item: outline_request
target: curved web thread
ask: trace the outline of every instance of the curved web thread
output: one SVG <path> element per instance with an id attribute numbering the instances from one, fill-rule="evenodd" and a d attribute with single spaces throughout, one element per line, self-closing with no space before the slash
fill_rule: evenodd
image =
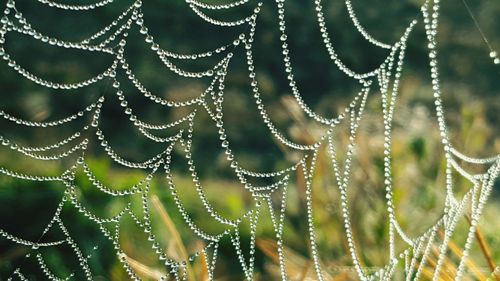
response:
<path id="1" fill-rule="evenodd" d="M 87 280 L 94 280 L 88 260 L 91 256 L 84 256 L 78 244 L 73 239 L 60 215 L 64 205 L 70 205 L 97 225 L 103 234 L 115 247 L 117 257 L 132 280 L 141 280 L 134 268 L 134 261 L 124 252 L 120 243 L 120 225 L 122 218 L 128 217 L 147 234 L 152 248 L 166 267 L 167 273 L 158 275 L 158 280 L 188 280 L 188 264 L 203 255 L 207 264 L 209 280 L 213 280 L 217 257 L 217 250 L 222 239 L 229 238 L 247 281 L 254 278 L 256 232 L 262 212 L 262 206 L 267 205 L 276 237 L 281 280 L 289 280 L 284 248 L 283 231 L 289 180 L 292 175 L 301 170 L 306 184 L 306 197 L 308 233 L 316 278 L 320 280 L 327 280 L 319 255 L 313 211 L 313 177 L 320 148 L 326 146 L 340 194 L 342 214 L 349 251 L 355 270 L 360 280 L 391 280 L 398 264 L 403 263 L 406 280 L 420 279 L 439 230 L 444 233 L 433 276 L 437 281 L 447 254 L 447 247 L 459 219 L 467 207 L 471 210 L 471 222 L 455 279 L 462 279 L 476 227 L 500 170 L 500 156 L 480 159 L 464 155 L 450 144 L 442 104 L 437 57 L 437 34 L 439 14 L 439 0 L 427 0 L 421 8 L 428 44 L 429 63 L 438 125 L 446 161 L 446 201 L 442 217 L 423 234 L 413 237 L 407 234 L 398 222 L 393 197 L 391 146 L 392 123 L 404 61 L 407 41 L 418 20 L 413 20 L 397 42 L 389 44 L 377 40 L 362 26 L 350 0 L 345 1 L 348 13 L 354 26 L 367 41 L 378 47 L 388 50 L 388 55 L 378 67 L 365 73 L 359 73 L 348 67 L 336 52 L 335 43 L 327 29 L 321 0 L 314 1 L 319 29 L 326 49 L 333 64 L 347 76 L 357 81 L 363 88 L 352 100 L 344 111 L 335 118 L 327 118 L 318 114 L 306 104 L 297 81 L 294 79 L 286 25 L 285 0 L 276 0 L 284 67 L 292 94 L 303 112 L 309 117 L 328 128 L 315 143 L 304 145 L 290 140 L 273 124 L 263 100 L 253 61 L 254 37 L 257 31 L 257 19 L 263 3 L 246 0 L 242 0 L 227 4 L 208 4 L 195 0 L 187 0 L 186 5 L 208 24 L 224 27 L 247 26 L 246 31 L 236 36 L 232 41 L 213 50 L 197 54 L 179 54 L 163 49 L 148 31 L 140 0 L 135 1 L 109 25 L 89 37 L 77 42 L 69 42 L 48 36 L 36 30 L 18 10 L 14 0 L 8 0 L 3 14 L 0 33 L 0 53 L 5 63 L 20 75 L 44 87 L 71 91 L 89 86 L 103 80 L 112 85 L 124 113 L 144 137 L 165 146 L 163 151 L 142 162 L 129 161 L 113 149 L 100 127 L 100 112 L 106 97 L 101 97 L 81 111 L 59 120 L 48 122 L 36 122 L 19 118 L 1 110 L 0 114 L 3 119 L 27 127 L 54 127 L 70 124 L 76 119 L 89 118 L 90 122 L 79 131 L 53 144 L 41 147 L 22 146 L 2 136 L 2 146 L 31 158 L 46 161 L 58 160 L 74 154 L 78 155 L 77 161 L 59 176 L 30 175 L 0 167 L 0 172 L 8 176 L 33 181 L 56 181 L 67 187 L 52 219 L 42 232 L 38 241 L 28 241 L 0 229 L 0 236 L 15 243 L 31 247 L 37 261 L 48 280 L 70 280 L 74 276 L 56 277 L 50 269 L 37 249 L 65 244 L 71 247 Z M 347 194 L 357 132 L 369 93 L 378 84 L 381 93 L 384 131 L 384 172 L 387 214 L 389 223 L 389 264 L 373 273 L 363 267 L 359 248 L 355 245 Z M 248 170 L 236 160 L 226 133 L 223 108 L 225 81 L 229 64 L 238 48 L 244 50 L 254 101 L 262 121 L 276 140 L 293 150 L 303 152 L 304 156 L 294 164 L 280 171 L 262 172 Z M 238 219 L 228 220 L 216 212 L 208 200 L 196 171 L 196 165 L 192 156 L 192 138 L 198 110 L 205 110 L 217 127 L 220 144 L 232 169 L 240 182 L 252 195 L 254 206 Z M 22 33 L 42 42 L 64 48 L 103 53 L 114 57 L 113 62 L 104 72 L 84 81 L 68 84 L 45 80 L 28 71 L 11 58 L 3 46 L 6 34 L 12 32 Z M 128 41 L 128 32 L 136 24 L 146 41 L 167 69 L 181 77 L 200 78 L 209 77 L 212 82 L 199 96 L 188 101 L 176 102 L 159 97 L 142 84 L 128 64 L 125 48 Z M 176 207 L 192 232 L 206 243 L 203 249 L 190 255 L 182 262 L 171 259 L 159 246 L 157 237 L 152 233 L 149 196 L 151 179 L 157 174 L 162 174 L 166 179 Z M 194 222 L 179 194 L 171 173 L 172 155 L 175 146 L 180 146 L 186 157 L 196 191 L 207 214 L 226 227 L 220 234 L 209 234 Z M 91 137 L 98 141 L 110 159 L 122 166 L 147 171 L 147 176 L 131 187 L 119 190 L 106 186 L 95 177 L 86 162 L 85 152 Z M 138 195 L 141 199 L 142 215 L 134 212 L 129 203 L 113 217 L 103 219 L 85 207 L 78 199 L 75 177 L 78 170 L 82 170 L 95 188 L 111 196 L 122 197 Z M 138 91 L 152 102 L 168 107 L 187 107 L 190 113 L 183 118 L 166 124 L 151 124 L 140 119 L 129 106 L 117 73 L 125 73 L 125 77 Z M 241 19 L 228 21 L 211 18 L 207 10 L 227 10 L 251 3 L 255 7 L 252 13 Z M 342 164 L 337 158 L 337 148 L 334 143 L 336 127 L 342 120 L 349 123 L 349 141 L 346 157 Z M 220 54 L 224 55 L 212 68 L 196 72 L 188 71 L 175 64 L 174 60 L 196 60 Z M 111 4 L 114 0 L 107 0 L 85 5 L 62 4 L 49 0 L 37 0 L 41 3 L 57 9 L 86 12 Z M 473 188 L 460 198 L 454 193 L 452 172 L 456 172 L 472 183 Z M 246 254 L 241 245 L 239 226 L 245 222 L 250 224 L 250 249 Z M 490 165 L 486 173 L 471 174 L 458 164 L 457 159 L 473 164 Z M 40 242 L 45 235 L 55 227 L 64 234 L 65 240 Z M 261 186 L 251 184 L 250 178 L 280 178 L 272 184 Z M 188 125 L 168 138 L 154 135 L 159 131 L 180 126 Z M 408 247 L 400 253 L 396 253 L 395 240 L 401 238 Z M 270 199 L 273 193 L 280 193 L 281 200 L 277 210 Z M 14 271 L 10 277 L 26 280 L 21 266 Z M 62 152 L 51 152 L 65 147 L 77 139 L 79 143 Z"/>

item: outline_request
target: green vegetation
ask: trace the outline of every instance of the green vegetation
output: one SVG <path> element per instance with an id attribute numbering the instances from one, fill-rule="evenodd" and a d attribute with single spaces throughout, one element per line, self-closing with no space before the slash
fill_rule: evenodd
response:
<path id="1" fill-rule="evenodd" d="M 442 212 L 444 196 L 444 162 L 433 104 L 423 27 L 420 23 L 410 38 L 400 95 L 395 114 L 393 144 L 395 203 L 399 222 L 412 235 L 420 234 L 436 221 Z M 439 40 L 444 104 L 452 143 L 466 154 L 482 157 L 498 154 L 500 149 L 498 66 L 492 63 L 488 51 L 460 0 L 443 1 Z M 165 148 L 146 139 L 134 129 L 120 107 L 110 81 L 103 81 L 74 93 L 44 88 L 27 81 L 2 62 L 0 66 L 0 109 L 13 115 L 36 121 L 54 120 L 78 111 L 101 95 L 106 96 L 100 125 L 113 147 L 128 159 L 142 161 Z M 359 253 L 366 267 L 375 270 L 388 262 L 388 229 L 383 180 L 383 134 L 380 92 L 372 90 L 358 136 L 349 194 L 351 217 Z M 307 103 L 319 113 L 332 117 L 342 110 L 358 90 L 356 85 L 333 67 L 320 39 L 312 1 L 287 1 L 287 22 L 296 78 Z M 235 50 L 235 58 L 230 64 L 224 101 L 225 121 L 233 151 L 247 169 L 270 171 L 286 167 L 301 157 L 279 146 L 262 123 L 252 99 L 242 50 Z M 274 1 L 266 1 L 259 21 L 254 53 L 263 97 L 277 126 L 293 140 L 303 144 L 316 139 L 323 129 L 304 116 L 292 100 L 281 60 Z M 194 124 L 193 155 L 204 190 L 217 211 L 227 218 L 238 218 L 253 206 L 251 195 L 238 183 L 220 148 L 216 128 L 200 106 Z M 314 177 L 313 206 L 321 259 L 329 280 L 356 280 L 346 242 L 341 217 L 339 196 L 327 152 L 322 148 Z M 38 241 L 42 230 L 52 217 L 66 188 L 60 183 L 23 181 L 0 174 L 0 228 L 28 240 Z M 203 22 L 181 1 L 147 0 L 143 11 L 155 37 L 164 49 L 185 53 L 209 50 L 226 43 L 245 29 L 215 29 Z M 8 33 L 5 48 L 22 66 L 47 79 L 63 82 L 80 81 L 105 70 L 112 61 L 109 57 L 49 46 L 18 33 Z M 152 180 L 148 200 L 152 215 L 153 231 L 170 258 L 182 260 L 205 245 L 186 226 L 174 203 L 162 170 Z M 169 72 L 148 48 L 134 25 L 126 51 L 131 68 L 151 91 L 171 100 L 184 100 L 197 95 L 207 87 L 208 80 L 182 79 Z M 126 0 L 101 9 L 95 13 L 59 13 L 34 1 L 19 1 L 18 6 L 39 30 L 69 40 L 77 40 L 105 25 L 130 3 Z M 289 186 L 284 236 L 287 269 L 294 280 L 315 280 L 307 234 L 305 185 L 297 174 Z M 69 204 L 63 207 L 62 217 L 69 231 L 88 259 L 96 280 L 128 280 L 111 243 L 94 224 Z M 4 280 L 20 265 L 32 280 L 46 280 L 34 256 L 39 251 L 55 275 L 63 277 L 74 273 L 77 280 L 83 278 L 71 248 L 62 246 L 34 250 L 0 238 L 0 280 Z M 500 262 L 499 186 L 497 181 L 480 223 L 467 267 L 467 280 L 485 280 Z M 394 42 L 410 20 L 418 17 L 420 1 L 352 1 L 364 25 L 381 41 Z M 329 24 L 340 54 L 354 69 L 367 70 L 378 64 L 385 54 L 364 41 L 351 25 L 342 1 L 325 1 Z M 129 216 L 120 222 L 121 245 L 132 267 L 143 280 L 154 280 L 166 273 L 144 232 Z M 118 189 L 132 185 L 147 176 L 143 171 L 122 168 L 109 159 L 93 134 L 88 134 L 91 139 L 85 159 L 95 176 L 104 184 Z M 180 147 L 176 147 L 173 154 L 173 180 L 194 221 L 209 233 L 219 233 L 222 227 L 211 219 L 198 198 Z M 134 212 L 142 212 L 139 196 L 112 197 L 94 188 L 83 172 L 77 171 L 77 200 L 99 217 L 112 217 L 130 203 Z M 279 269 L 275 238 L 267 209 L 262 208 L 262 223 L 257 230 L 256 280 L 278 280 Z M 62 138 L 84 126 L 83 122 L 55 129 L 24 128 L 0 119 L 0 135 L 24 144 L 45 145 Z M 0 146 L 0 166 L 30 174 L 56 175 L 76 161 L 76 156 L 60 161 L 31 160 Z M 123 83 L 124 91 L 137 115 L 152 123 L 168 122 L 186 115 L 191 109 L 162 107 L 141 96 L 131 84 Z M 469 1 L 491 43 L 500 51 L 499 1 Z M 242 272 L 229 239 L 225 239 L 220 247 L 216 271 L 217 280 L 242 280 Z M 441 280 L 453 280 L 469 223 L 466 214 L 451 241 Z M 189 279 L 204 281 L 208 274 L 203 255 L 189 267 Z M 342 123 L 335 132 L 337 146 L 344 149 L 348 143 L 347 125 Z M 216 58 L 182 64 L 185 68 L 198 70 L 214 64 Z M 472 186 L 457 174 L 454 189 L 461 195 Z M 422 276 L 431 280 L 435 260 L 429 259 Z M 41 241 L 61 240 L 61 233 L 49 232 Z M 248 225 L 241 225 L 244 245 L 249 243 Z M 249 12 L 248 7 L 231 14 L 232 19 Z M 472 166 L 467 168 L 479 173 L 484 170 Z M 280 193 L 272 197 L 278 205 Z M 403 243 L 397 243 L 398 251 L 403 250 Z M 346 151 L 339 150 L 340 159 Z"/>

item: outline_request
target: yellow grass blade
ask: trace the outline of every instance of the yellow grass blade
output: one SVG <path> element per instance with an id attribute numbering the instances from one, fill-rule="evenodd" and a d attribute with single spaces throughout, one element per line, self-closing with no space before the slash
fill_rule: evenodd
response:
<path id="1" fill-rule="evenodd" d="M 148 278 L 155 280 L 160 280 L 161 277 L 166 275 L 167 274 L 160 272 L 160 271 L 143 264 L 140 262 L 124 254 L 128 264 L 137 272 L 147 277 Z"/>
<path id="2" fill-rule="evenodd" d="M 485 276 L 474 262 L 474 261 L 469 258 L 465 261 L 467 266 L 476 277 L 479 280 L 486 280 L 486 276 Z M 461 249 L 451 240 L 450 240 L 448 244 L 449 249 L 459 258 L 461 259 L 463 255 L 463 253 Z M 442 234 L 440 231 L 440 235 L 442 236 Z"/>
<path id="3" fill-rule="evenodd" d="M 199 280 L 201 281 L 205 281 L 210 279 L 208 279 L 209 277 L 207 263 L 208 259 L 204 251 L 203 253 L 200 255 L 200 271 Z"/>
<path id="4" fill-rule="evenodd" d="M 154 207 L 157 211 L 159 213 L 160 217 L 166 226 L 170 234 L 172 235 L 175 242 L 180 253 L 181 258 L 186 261 L 188 260 L 188 256 L 186 248 L 177 229 L 176 228 L 174 223 L 168 214 L 168 213 L 157 196 L 153 194 L 151 200 Z M 195 276 L 189 264 L 187 264 L 187 268 L 188 280 L 195 280 Z"/>
<path id="5" fill-rule="evenodd" d="M 295 280 L 299 281 L 306 280 L 313 280 L 317 279 L 314 270 L 312 270 L 311 264 L 312 264 L 311 260 L 298 254 L 290 248 L 284 247 L 283 249 L 285 257 L 285 264 L 288 275 L 291 280 Z M 258 239 L 256 242 L 258 248 L 262 250 L 266 256 L 268 256 L 275 264 L 279 264 L 278 248 L 277 244 L 274 240 L 268 239 Z M 323 272 L 323 276 L 325 280 L 333 280 L 333 277 L 324 271 Z"/>

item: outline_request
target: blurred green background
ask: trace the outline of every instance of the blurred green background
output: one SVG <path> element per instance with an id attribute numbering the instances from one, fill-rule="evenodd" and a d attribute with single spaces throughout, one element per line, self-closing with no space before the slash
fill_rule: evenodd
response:
<path id="1" fill-rule="evenodd" d="M 354 0 L 353 5 L 361 22 L 374 37 L 386 43 L 396 42 L 412 19 L 420 20 L 409 39 L 399 98 L 395 113 L 393 143 L 395 202 L 399 221 L 409 234 L 416 236 L 432 225 L 442 212 L 444 196 L 444 157 L 440 143 L 432 95 L 425 37 L 419 8 L 423 1 L 377 0 Z M 484 157 L 500 153 L 499 68 L 489 57 L 489 51 L 461 0 L 442 1 L 438 40 L 442 91 L 451 141 L 456 148 L 468 155 Z M 100 125 L 110 144 L 119 154 L 132 161 L 144 161 L 166 148 L 162 145 L 152 142 L 138 132 L 123 111 L 108 79 L 82 89 L 70 91 L 45 89 L 21 77 L 3 61 L 0 65 L 1 110 L 18 117 L 38 121 L 54 120 L 75 113 L 101 96 L 105 96 Z M 353 229 L 363 266 L 376 270 L 388 262 L 388 234 L 383 177 L 383 131 L 380 94 L 375 88 L 370 94 L 358 137 L 349 196 Z M 359 90 L 359 85 L 339 71 L 330 59 L 321 39 L 313 1 L 288 0 L 285 5 L 288 37 L 295 78 L 306 103 L 322 115 L 332 117 L 341 112 Z M 117 72 L 126 96 L 136 115 L 149 122 L 159 124 L 177 120 L 197 108 L 193 139 L 193 156 L 203 188 L 218 211 L 226 217 L 237 218 L 252 206 L 251 196 L 237 181 L 220 147 L 216 126 L 201 107 L 169 108 L 153 103 L 138 92 L 122 73 Z M 224 121 L 233 152 L 244 168 L 263 172 L 281 169 L 298 160 L 301 154 L 283 148 L 271 135 L 259 115 L 253 100 L 243 48 L 235 49 L 226 80 L 224 107 Z M 302 114 L 291 97 L 282 60 L 275 1 L 264 1 L 262 11 L 258 17 L 254 51 L 257 78 L 270 116 L 281 132 L 298 143 L 310 143 L 325 130 Z M 181 0 L 146 0 L 142 9 L 149 31 L 164 50 L 186 54 L 207 51 L 232 42 L 246 27 L 215 27 L 202 20 Z M 322 147 L 314 180 L 313 203 L 320 255 L 328 280 L 357 280 L 347 248 L 339 205 L 339 196 L 327 153 Z M 5 51 L 24 68 L 47 80 L 70 83 L 90 78 L 108 68 L 113 59 L 110 55 L 54 47 L 14 31 L 6 34 Z M 19 180 L 0 175 L 0 229 L 35 242 L 57 207 L 65 188 L 62 184 Z M 62 11 L 31 0 L 18 0 L 16 5 L 33 27 L 45 34 L 69 41 L 79 41 L 108 24 L 133 2 L 122 0 L 91 12 Z M 169 71 L 145 42 L 137 27 L 133 24 L 124 54 L 135 74 L 150 91 L 166 99 L 181 101 L 199 95 L 209 84 L 211 80 L 183 78 Z M 188 230 L 174 204 L 163 172 L 154 175 L 150 194 L 153 228 L 162 248 L 174 259 L 183 260 L 184 252 L 193 253 L 205 244 Z M 352 68 L 361 72 L 373 69 L 383 61 L 388 52 L 365 41 L 352 25 L 343 1 L 323 1 L 328 27 L 339 56 Z M 284 241 L 286 246 L 287 266 L 292 280 L 315 279 L 307 236 L 304 184 L 298 172 L 289 186 Z M 66 246 L 35 250 L 0 238 L 0 280 L 6 280 L 18 266 L 32 280 L 45 280 L 35 257 L 40 252 L 55 275 L 63 277 L 73 273 L 76 280 L 84 278 L 73 252 Z M 113 246 L 94 224 L 68 204 L 61 216 L 73 238 L 88 258 L 96 280 L 129 280 L 113 251 Z M 499 187 L 497 182 L 483 216 L 471 254 L 472 263 L 467 264 L 467 280 L 483 280 L 491 274 L 490 266 L 500 263 Z M 142 229 L 125 217 L 121 223 L 121 246 L 140 277 L 149 280 L 165 273 Z M 99 180 L 112 187 L 130 186 L 146 176 L 144 171 L 123 168 L 111 161 L 93 135 L 85 159 Z M 199 201 L 181 150 L 176 148 L 173 158 L 174 181 L 181 196 L 194 220 L 210 233 L 218 233 L 222 228 L 212 221 Z M 68 136 L 90 121 L 85 119 L 57 128 L 30 128 L 0 119 L 1 136 L 27 145 L 47 145 Z M 256 280 L 278 280 L 279 270 L 268 212 L 263 211 L 262 224 L 257 230 Z M 81 172 L 77 177 L 79 201 L 101 217 L 110 217 L 130 202 L 139 202 L 135 197 L 112 197 L 98 191 Z M 30 159 L 1 146 L 0 166 L 30 174 L 56 175 L 73 164 L 77 156 L 58 161 L 40 161 Z M 500 2 L 492 0 L 467 0 L 492 46 L 500 51 Z M 229 239 L 221 244 L 215 275 L 217 280 L 241 280 L 243 276 Z M 234 20 L 250 14 L 258 1 L 250 0 L 248 4 L 226 11 L 208 11 L 213 18 Z M 223 57 L 216 56 L 192 61 L 172 60 L 187 70 L 199 71 L 213 65 Z M 451 280 L 461 252 L 451 251 L 442 280 Z M 342 123 L 334 133 L 341 155 L 348 141 L 347 125 Z M 459 249 L 464 244 L 468 222 L 464 216 L 452 241 Z M 190 276 L 202 281 L 207 273 L 201 261 L 190 266 Z M 460 195 L 472 186 L 455 174 L 455 188 Z M 242 240 L 246 245 L 249 240 L 248 226 L 242 226 Z M 50 232 L 42 241 L 57 239 L 59 234 Z M 466 167 L 476 172 L 484 171 L 484 167 Z M 430 261 L 425 270 L 433 271 Z M 210 4 L 227 2 L 211 0 Z"/>

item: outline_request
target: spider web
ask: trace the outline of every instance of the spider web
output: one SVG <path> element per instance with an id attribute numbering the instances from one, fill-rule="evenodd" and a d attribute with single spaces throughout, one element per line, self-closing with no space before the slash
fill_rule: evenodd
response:
<path id="1" fill-rule="evenodd" d="M 35 175 L 0 167 L 0 173 L 23 180 L 43 182 L 52 181 L 65 185 L 64 194 L 53 216 L 36 241 L 29 241 L 0 229 L 0 237 L 32 248 L 25 258 L 34 258 L 48 280 L 68 280 L 75 277 L 74 272 L 65 277 L 55 277 L 39 249 L 67 246 L 76 257 L 85 279 L 93 281 L 94 275 L 89 260 L 92 255 L 85 255 L 71 234 L 61 213 L 68 205 L 87 217 L 112 244 L 123 267 L 131 279 L 140 280 L 133 261 L 125 252 L 120 236 L 120 225 L 126 217 L 143 230 L 158 260 L 164 263 L 167 273 L 158 273 L 158 279 L 188 280 L 188 265 L 202 257 L 208 268 L 208 280 L 214 280 L 219 245 L 223 239 L 229 239 L 247 280 L 254 280 L 256 230 L 266 208 L 275 233 L 281 280 L 291 279 L 287 266 L 283 235 L 290 181 L 294 174 L 301 174 L 306 187 L 307 233 L 317 280 L 328 280 L 320 260 L 313 211 L 313 178 L 320 149 L 326 148 L 340 195 L 344 232 L 353 266 L 360 280 L 391 280 L 398 266 L 403 266 L 406 280 L 419 280 L 440 231 L 443 235 L 433 275 L 437 281 L 447 255 L 448 244 L 464 211 L 470 208 L 471 222 L 455 279 L 463 278 L 467 260 L 478 222 L 500 170 L 500 156 L 482 159 L 467 156 L 453 147 L 449 140 L 442 101 L 437 57 L 438 51 L 437 35 L 439 14 L 439 0 L 427 0 L 421 7 L 422 16 L 410 22 L 398 40 L 391 44 L 378 41 L 363 28 L 350 1 L 344 1 L 352 23 L 366 41 L 389 52 L 385 60 L 373 70 L 363 73 L 356 72 L 342 61 L 328 30 L 321 0 L 315 0 L 316 15 L 323 42 L 333 65 L 362 87 L 342 113 L 334 118 L 323 117 L 306 104 L 299 86 L 295 79 L 288 42 L 284 0 L 276 0 L 283 65 L 293 97 L 305 114 L 326 128 L 319 139 L 309 144 L 301 144 L 288 139 L 273 122 L 262 94 L 261 86 L 256 77 L 254 61 L 254 38 L 258 28 L 258 17 L 264 2 L 241 0 L 227 4 L 209 4 L 194 0 L 187 0 L 185 4 L 207 24 L 224 27 L 245 26 L 245 31 L 232 38 L 230 43 L 206 52 L 193 54 L 178 54 L 163 48 L 150 33 L 142 9 L 142 1 L 136 0 L 109 25 L 85 39 L 73 42 L 66 41 L 40 33 L 18 9 L 14 0 L 8 0 L 1 20 L 0 39 L 0 54 L 6 64 L 21 76 L 41 86 L 56 90 L 75 91 L 103 81 L 110 83 L 124 113 L 134 127 L 146 138 L 162 146 L 161 151 L 143 162 L 134 162 L 115 151 L 101 127 L 103 103 L 117 101 L 110 97 L 100 96 L 78 113 L 53 121 L 39 122 L 22 119 L 0 110 L 3 119 L 21 126 L 48 129 L 84 121 L 84 127 L 57 142 L 46 146 L 24 146 L 6 137 L 1 138 L 3 147 L 37 160 L 52 161 L 75 157 L 75 161 L 59 175 Z M 429 67 L 442 146 L 446 161 L 446 196 L 442 216 L 424 232 L 417 236 L 408 235 L 398 221 L 393 192 L 391 141 L 394 114 L 408 39 L 419 20 L 423 22 L 428 43 Z M 384 132 L 384 180 L 389 231 L 389 263 L 374 272 L 364 267 L 352 228 L 348 193 L 357 134 L 369 94 L 374 88 L 380 89 Z M 287 148 L 301 154 L 296 162 L 283 170 L 263 172 L 246 169 L 231 149 L 224 117 L 223 103 L 226 96 L 225 85 L 230 63 L 241 49 L 248 68 L 249 83 L 254 101 L 262 122 L 277 141 Z M 213 123 L 226 159 L 241 185 L 251 194 L 253 207 L 237 219 L 228 219 L 217 212 L 205 193 L 192 156 L 194 125 L 201 110 L 208 114 Z M 37 76 L 16 62 L 3 47 L 8 33 L 21 33 L 47 44 L 62 48 L 101 53 L 113 58 L 108 68 L 98 75 L 77 83 L 58 83 Z M 209 86 L 195 97 L 184 101 L 172 101 L 155 94 L 137 78 L 128 61 L 125 48 L 129 42 L 129 32 L 136 25 L 144 40 L 168 69 L 179 77 L 210 80 Z M 149 196 L 151 181 L 156 174 L 166 178 L 173 203 L 194 235 L 205 242 L 204 246 L 181 261 L 170 257 L 159 245 L 153 232 Z M 97 141 L 110 159 L 121 166 L 146 172 L 146 176 L 128 188 L 107 187 L 91 169 L 85 153 L 92 141 Z M 208 217 L 225 226 L 219 234 L 210 234 L 194 221 L 188 207 L 189 203 L 182 200 L 171 167 L 177 159 L 173 155 L 176 148 L 184 155 L 198 196 Z M 103 218 L 80 201 L 78 179 L 83 174 L 93 187 L 112 197 L 139 198 L 140 210 L 134 209 L 131 198 L 113 217 Z M 151 102 L 167 108 L 181 108 L 187 113 L 183 118 L 167 123 L 152 124 L 141 119 L 129 104 L 124 86 L 127 82 Z M 66 4 L 45 0 L 37 1 L 56 9 L 87 13 L 110 4 L 114 0 L 106 0 L 91 4 Z M 231 14 L 232 9 L 249 4 L 254 8 L 248 16 L 233 20 L 220 20 L 209 15 L 214 10 Z M 176 62 L 193 62 L 210 57 L 221 57 L 211 68 L 200 71 L 187 71 Z M 349 141 L 345 157 L 339 157 L 339 148 L 335 141 L 338 124 L 348 124 Z M 453 187 L 455 172 L 470 182 L 472 187 L 463 195 L 458 195 Z M 486 172 L 478 174 L 469 173 L 457 160 L 488 167 Z M 241 229 L 243 224 L 249 224 L 250 244 L 242 246 Z M 9 277 L 27 280 L 21 264 Z M 55 231 L 62 234 L 62 239 L 45 242 L 44 237 Z M 396 240 L 402 240 L 407 245 L 403 251 L 396 250 Z M 272 184 L 254 184 L 256 178 Z M 271 197 L 278 194 L 278 203 Z"/>

